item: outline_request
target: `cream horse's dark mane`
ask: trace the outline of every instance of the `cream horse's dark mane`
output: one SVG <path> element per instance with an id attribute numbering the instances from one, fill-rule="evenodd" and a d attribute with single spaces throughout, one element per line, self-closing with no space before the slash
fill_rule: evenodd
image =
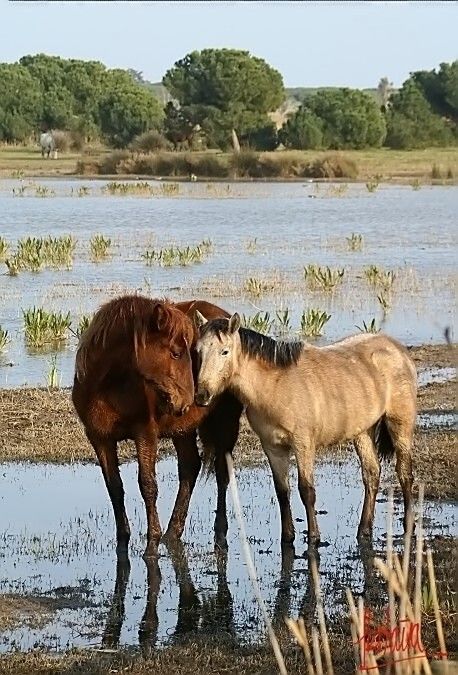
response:
<path id="1" fill-rule="evenodd" d="M 287 367 L 297 363 L 304 347 L 303 342 L 299 341 L 281 341 L 247 328 L 241 327 L 239 330 L 242 352 L 256 358 L 260 358 L 269 363 L 278 367 Z M 202 330 L 202 335 L 209 331 L 217 335 L 224 334 L 228 334 L 229 328 L 229 323 L 228 319 L 215 319 L 205 324 Z"/>

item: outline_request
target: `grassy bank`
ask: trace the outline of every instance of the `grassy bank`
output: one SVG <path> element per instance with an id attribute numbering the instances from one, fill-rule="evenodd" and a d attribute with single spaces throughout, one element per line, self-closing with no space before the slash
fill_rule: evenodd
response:
<path id="1" fill-rule="evenodd" d="M 311 178 L 336 178 L 365 181 L 371 180 L 407 182 L 416 179 L 422 182 L 456 183 L 458 176 L 458 148 L 430 148 L 422 150 L 396 151 L 385 148 L 337 153 L 326 151 L 287 151 L 258 153 L 248 152 L 234 158 L 233 154 L 216 152 L 174 153 L 139 154 L 128 151 L 112 151 L 100 149 L 80 154 L 60 154 L 56 160 L 42 158 L 38 148 L 29 148 L 2 146 L 0 150 L 0 177 L 24 177 L 85 175 L 152 176 L 187 178 L 191 172 L 199 177 L 217 179 L 260 179 L 281 180 Z"/>

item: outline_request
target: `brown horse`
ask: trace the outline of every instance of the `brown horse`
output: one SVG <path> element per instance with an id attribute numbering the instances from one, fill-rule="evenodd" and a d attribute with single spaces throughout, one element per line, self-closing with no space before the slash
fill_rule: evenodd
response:
<path id="1" fill-rule="evenodd" d="M 281 514 L 283 543 L 293 543 L 294 529 L 290 506 L 288 478 L 290 452 L 296 457 L 300 495 L 306 510 L 309 542 L 318 541 L 320 537 L 315 512 L 314 461 L 316 448 L 353 440 L 360 460 L 365 491 L 364 503 L 358 533 L 359 537 L 371 536 L 375 504 L 380 479 L 380 457 L 397 455 L 396 469 L 404 497 L 404 526 L 411 506 L 412 480 L 412 445 L 416 414 L 417 377 L 415 367 L 406 349 L 387 335 L 357 335 L 321 348 L 299 342 L 278 342 L 271 338 L 240 326 L 240 317 L 236 314 L 229 319 L 208 320 L 197 313 L 196 318 L 201 326 L 197 349 L 200 359 L 196 400 L 202 405 L 208 405 L 215 396 L 228 389 L 244 402 L 250 424 L 259 437 L 272 469 Z"/>
<path id="2" fill-rule="evenodd" d="M 193 301 L 174 304 L 137 296 L 125 296 L 108 302 L 99 309 L 81 339 L 76 358 L 76 369 L 72 395 L 73 403 L 98 458 L 113 507 L 116 522 L 118 554 L 126 554 L 130 535 L 130 529 L 124 505 L 124 492 L 118 464 L 117 442 L 131 438 L 136 445 L 139 468 L 139 483 L 147 514 L 147 543 L 145 558 L 155 555 L 162 534 L 156 507 L 157 496 L 156 465 L 158 438 L 171 436 L 178 456 L 179 489 L 166 534 L 169 539 L 179 538 L 183 531 L 190 499 L 201 465 L 197 444 L 197 428 L 206 453 L 214 455 L 218 490 L 218 501 L 215 522 L 215 540 L 221 547 L 226 545 L 227 522 L 226 513 L 226 494 L 228 482 L 225 453 L 231 452 L 237 439 L 242 405 L 230 394 L 221 395 L 209 409 L 193 405 L 193 378 L 197 366 L 194 346 L 198 335 L 191 318 L 197 308 L 208 319 L 229 316 L 224 310 L 203 301 Z"/>

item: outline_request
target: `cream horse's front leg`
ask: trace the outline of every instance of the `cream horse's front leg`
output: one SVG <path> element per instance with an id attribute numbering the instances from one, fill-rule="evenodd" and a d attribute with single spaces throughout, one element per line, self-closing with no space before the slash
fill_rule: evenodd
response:
<path id="1" fill-rule="evenodd" d="M 272 471 L 275 489 L 280 509 L 281 523 L 281 539 L 282 545 L 292 545 L 294 541 L 295 535 L 290 503 L 289 472 L 290 454 L 289 448 L 275 446 L 266 442 L 261 439 L 262 446 L 267 457 Z"/>
<path id="2" fill-rule="evenodd" d="M 302 443 L 295 442 L 293 448 L 296 458 L 298 474 L 298 485 L 301 499 L 304 505 L 306 510 L 308 529 L 308 543 L 311 544 L 320 542 L 320 535 L 315 510 L 316 495 L 314 485 L 315 446 L 312 442 Z"/>

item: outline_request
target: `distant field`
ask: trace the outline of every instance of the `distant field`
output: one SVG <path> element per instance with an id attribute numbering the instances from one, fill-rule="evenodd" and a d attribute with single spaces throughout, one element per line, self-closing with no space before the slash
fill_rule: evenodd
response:
<path id="1" fill-rule="evenodd" d="M 379 180 L 400 180 L 418 179 L 427 182 L 439 176 L 432 176 L 433 166 L 437 167 L 443 177 L 452 174 L 454 183 L 458 177 L 458 148 L 429 148 L 424 150 L 400 151 L 384 149 L 356 151 L 352 150 L 344 151 L 340 154 L 355 161 L 358 167 L 358 179 L 363 181 L 376 175 Z M 0 178 L 22 177 L 66 176 L 76 174 L 77 161 L 83 159 L 95 163 L 111 150 L 100 150 L 89 155 L 76 153 L 60 154 L 56 160 L 42 158 L 38 148 L 2 146 L 0 150 Z M 275 158 L 298 157 L 309 162 L 330 153 L 322 151 L 282 151 L 264 154 Z M 230 159 L 229 153 L 212 153 L 222 164 Z M 197 157 L 205 153 L 192 153 Z"/>

